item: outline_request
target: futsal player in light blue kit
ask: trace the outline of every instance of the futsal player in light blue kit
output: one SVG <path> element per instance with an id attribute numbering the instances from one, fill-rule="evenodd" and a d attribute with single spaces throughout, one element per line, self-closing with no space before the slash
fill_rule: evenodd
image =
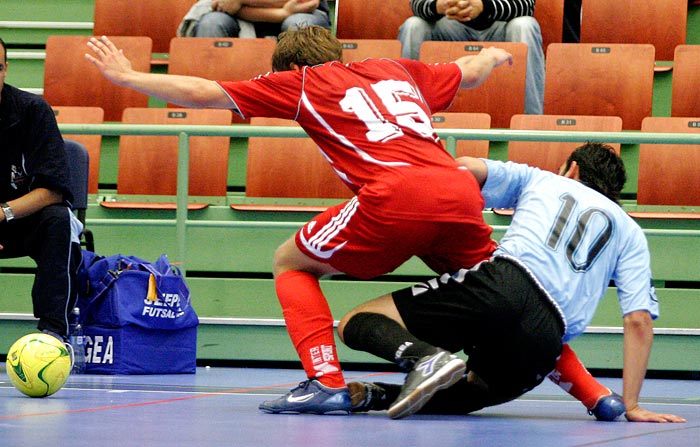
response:
<path id="1" fill-rule="evenodd" d="M 650 257 L 645 236 L 633 219 L 616 203 L 626 178 L 622 161 L 609 146 L 589 143 L 574 151 L 562 170 L 569 178 L 517 163 L 468 158 L 459 159 L 478 179 L 488 208 L 513 208 L 516 212 L 491 261 L 386 295 L 357 307 L 343 318 L 338 330 L 346 345 L 395 362 L 409 371 L 404 385 L 357 383 L 349 384 L 356 411 L 387 409 L 390 417 L 401 418 L 417 412 L 463 414 L 511 400 L 534 388 L 552 371 L 563 344 L 583 333 L 612 279 L 617 288 L 624 329 L 623 400 L 628 421 L 684 422 L 683 418 L 669 414 L 659 414 L 639 407 L 639 397 L 652 345 L 654 320 L 660 311 L 651 278 Z M 453 359 L 449 368 L 433 369 L 425 360 L 442 350 Z M 462 361 L 449 353 L 464 350 L 468 357 L 466 368 L 458 364 Z"/>

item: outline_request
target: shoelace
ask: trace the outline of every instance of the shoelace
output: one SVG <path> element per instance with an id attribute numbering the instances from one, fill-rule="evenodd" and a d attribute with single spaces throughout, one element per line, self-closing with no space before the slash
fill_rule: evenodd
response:
<path id="1" fill-rule="evenodd" d="M 292 393 L 298 390 L 307 390 L 311 382 L 310 380 L 306 380 L 306 381 L 299 382 L 299 383 L 292 391 Z"/>

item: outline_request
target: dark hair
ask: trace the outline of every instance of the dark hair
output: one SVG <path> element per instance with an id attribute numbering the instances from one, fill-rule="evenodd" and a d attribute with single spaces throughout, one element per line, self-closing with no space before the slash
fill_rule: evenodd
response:
<path id="1" fill-rule="evenodd" d="M 7 62 L 7 49 L 5 43 L 1 37 L 0 39 L 0 45 L 2 46 L 3 50 L 4 57 L 4 61 Z"/>
<path id="2" fill-rule="evenodd" d="M 583 183 L 617 203 L 619 202 L 621 192 L 626 181 L 626 174 L 624 164 L 622 160 L 617 154 L 612 147 L 606 144 L 589 142 L 574 150 L 566 162 L 566 169 L 570 166 L 571 162 L 576 161 L 579 168 L 579 180 Z"/>
<path id="3" fill-rule="evenodd" d="M 295 64 L 300 67 L 317 65 L 332 61 L 340 61 L 342 57 L 342 47 L 339 41 L 325 28 L 318 26 L 309 26 L 304 28 L 285 31 L 278 36 L 278 41 L 272 59 L 272 67 L 274 71 L 286 71 L 291 69 L 290 64 Z"/>

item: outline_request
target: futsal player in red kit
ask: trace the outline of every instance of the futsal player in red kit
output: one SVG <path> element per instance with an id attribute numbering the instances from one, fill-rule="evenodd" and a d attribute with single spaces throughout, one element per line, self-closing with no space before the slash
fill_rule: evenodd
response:
<path id="1" fill-rule="evenodd" d="M 93 52 L 85 56 L 112 82 L 185 107 L 231 108 L 245 118 L 260 116 L 296 120 L 314 141 L 337 174 L 354 193 L 355 197 L 316 216 L 277 249 L 274 259 L 275 286 L 290 336 L 300 358 L 308 379 L 282 397 L 260 404 L 260 410 L 271 413 L 349 413 L 352 406 L 335 347 L 332 315 L 318 282 L 320 277 L 338 272 L 366 280 L 392 271 L 415 255 L 437 273 L 450 272 L 488 259 L 495 248 L 490 228 L 482 218 L 483 200 L 476 179 L 444 150 L 431 124 L 431 114 L 448 109 L 459 88 L 472 88 L 483 82 L 495 68 L 513 63 L 510 53 L 495 47 L 484 48 L 478 55 L 463 57 L 450 64 L 428 64 L 411 60 L 372 59 L 343 65 L 340 43 L 326 29 L 314 26 L 281 34 L 273 58 L 273 72 L 247 81 L 211 81 L 194 77 L 145 73 L 132 70 L 128 59 L 105 37 L 92 39 L 88 45 Z M 451 355 L 437 355 L 430 361 L 446 382 L 459 375 L 462 362 Z"/>

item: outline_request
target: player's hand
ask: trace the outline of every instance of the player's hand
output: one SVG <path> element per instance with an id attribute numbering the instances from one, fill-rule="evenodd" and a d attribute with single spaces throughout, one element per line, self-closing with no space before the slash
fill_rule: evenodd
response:
<path id="1" fill-rule="evenodd" d="M 626 419 L 631 422 L 653 422 L 664 423 L 668 422 L 673 423 L 682 423 L 687 421 L 683 418 L 672 414 L 661 414 L 649 411 L 637 406 L 626 412 Z"/>
<path id="2" fill-rule="evenodd" d="M 509 65 L 513 65 L 513 58 L 512 54 L 505 50 L 501 48 L 495 47 L 485 47 L 480 51 L 479 56 L 484 56 L 489 57 L 493 59 L 494 67 L 497 67 L 507 62 Z"/>
<path id="3" fill-rule="evenodd" d="M 579 180 L 579 167 L 576 161 L 572 161 L 569 166 L 568 170 L 566 170 L 566 164 L 564 164 L 560 167 L 559 174 L 560 175 L 570 179 Z"/>
<path id="4" fill-rule="evenodd" d="M 134 72 L 128 58 L 124 55 L 122 50 L 118 49 L 105 35 L 99 38 L 92 37 L 87 44 L 92 51 L 92 55 L 88 53 L 85 54 L 86 59 L 98 68 L 106 78 L 118 85 L 123 85 L 129 74 Z"/>

